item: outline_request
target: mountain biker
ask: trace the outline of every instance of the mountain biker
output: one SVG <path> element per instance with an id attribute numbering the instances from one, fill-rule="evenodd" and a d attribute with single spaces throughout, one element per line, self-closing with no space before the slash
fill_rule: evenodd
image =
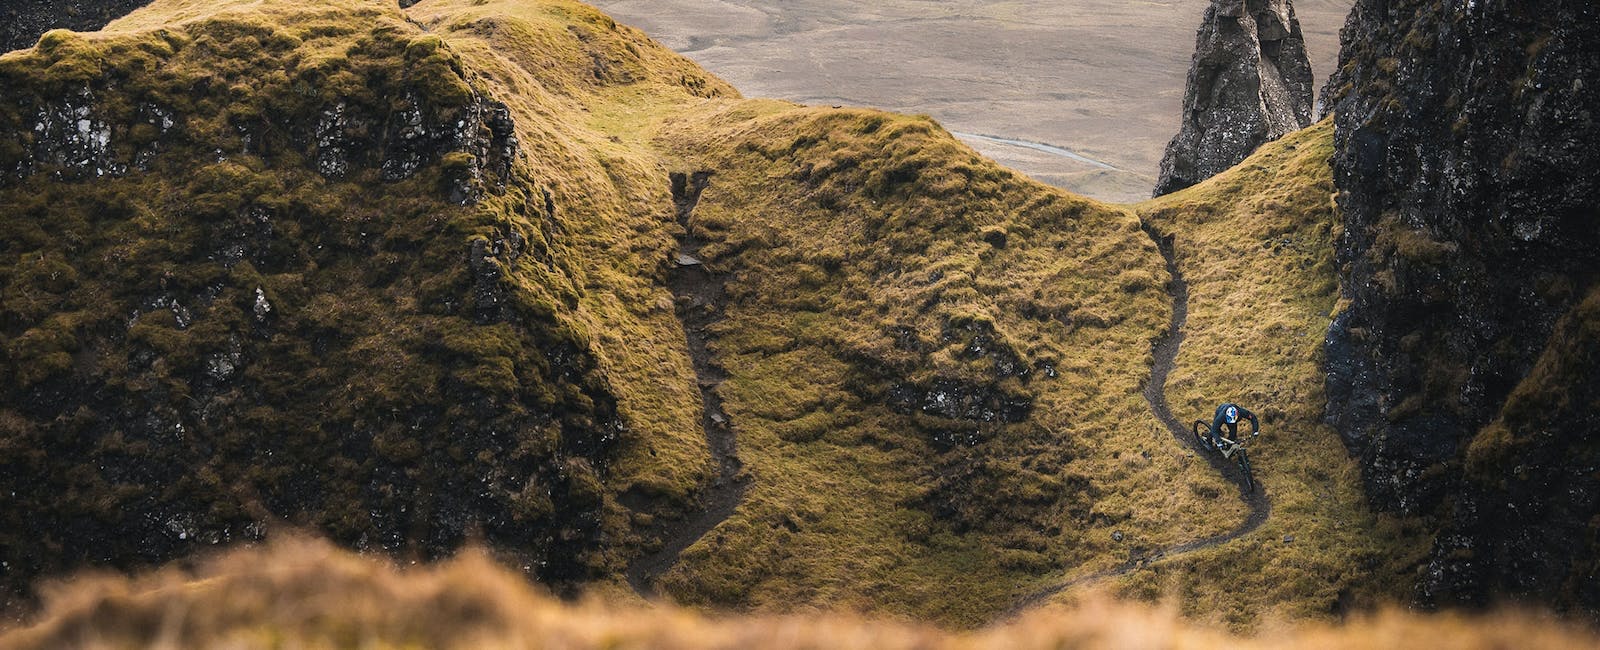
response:
<path id="1" fill-rule="evenodd" d="M 1226 437 L 1230 442 L 1237 442 L 1238 423 L 1241 418 L 1249 420 L 1252 428 L 1251 436 L 1259 434 L 1260 429 L 1257 417 L 1249 411 L 1231 402 L 1225 402 L 1217 407 L 1210 429 L 1212 447 L 1220 447 L 1217 437 L 1222 433 L 1223 426 L 1228 429 Z"/>

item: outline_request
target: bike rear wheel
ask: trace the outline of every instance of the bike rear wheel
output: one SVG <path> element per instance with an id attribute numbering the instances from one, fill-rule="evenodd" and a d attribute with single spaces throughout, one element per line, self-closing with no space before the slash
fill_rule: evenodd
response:
<path id="1" fill-rule="evenodd" d="M 1239 465 L 1243 473 L 1245 490 L 1248 493 L 1253 492 L 1255 487 L 1252 469 L 1248 459 L 1247 452 L 1243 449 L 1239 449 L 1237 453 Z"/>

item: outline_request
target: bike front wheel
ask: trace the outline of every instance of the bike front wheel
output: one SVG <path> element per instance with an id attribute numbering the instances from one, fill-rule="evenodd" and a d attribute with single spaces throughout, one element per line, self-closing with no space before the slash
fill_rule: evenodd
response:
<path id="1" fill-rule="evenodd" d="M 1207 434 L 1209 433 L 1209 424 L 1204 420 L 1195 420 L 1192 425 L 1192 430 L 1196 443 L 1203 449 L 1208 449 L 1212 448 Z"/>
<path id="2" fill-rule="evenodd" d="M 1243 474 L 1245 490 L 1248 493 L 1253 492 L 1255 487 L 1252 469 L 1248 459 L 1247 452 L 1243 449 L 1239 449 L 1237 454 L 1239 465 Z"/>

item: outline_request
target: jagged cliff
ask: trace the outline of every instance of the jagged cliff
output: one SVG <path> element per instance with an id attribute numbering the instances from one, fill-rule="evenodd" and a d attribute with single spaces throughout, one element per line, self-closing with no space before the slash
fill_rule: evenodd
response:
<path id="1" fill-rule="evenodd" d="M 1236 165 L 1263 144 L 1310 125 L 1314 82 L 1301 31 L 1290 0 L 1214 0 L 1204 15 L 1186 87 L 1181 130 L 1166 147 L 1154 196 L 1159 196 L 1189 187 Z"/>
<path id="2" fill-rule="evenodd" d="M 151 0 L 71 0 L 64 2 L 52 0 L 10 0 L 0 11 L 0 53 L 32 46 L 40 36 L 51 29 L 62 28 L 78 31 L 93 31 L 147 3 Z"/>
<path id="3" fill-rule="evenodd" d="M 1543 601 L 1595 611 L 1600 608 L 1600 339 L 1600 173 L 1600 7 L 1584 0 L 1487 1 L 1362 0 L 1344 29 L 1341 67 L 1325 91 L 1337 120 L 1335 175 L 1345 228 L 1337 246 L 1346 308 L 1328 334 L 1329 416 L 1363 463 L 1368 494 L 1379 507 L 1424 516 L 1432 523 L 1434 551 L 1421 573 L 1416 596 L 1422 604 L 1483 603 L 1507 597 Z"/>

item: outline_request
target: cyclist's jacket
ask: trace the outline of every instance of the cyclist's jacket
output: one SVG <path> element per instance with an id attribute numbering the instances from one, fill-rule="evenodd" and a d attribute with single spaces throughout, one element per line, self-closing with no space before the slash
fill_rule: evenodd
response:
<path id="1" fill-rule="evenodd" d="M 1226 412 L 1229 407 L 1237 408 L 1239 418 L 1249 420 L 1252 428 L 1252 434 L 1259 433 L 1259 423 L 1256 416 L 1251 412 L 1242 407 L 1232 403 L 1223 403 L 1216 409 L 1211 427 L 1213 434 L 1220 434 L 1223 427 L 1227 427 L 1229 439 L 1236 439 L 1238 430 L 1237 423 L 1226 423 Z"/>

